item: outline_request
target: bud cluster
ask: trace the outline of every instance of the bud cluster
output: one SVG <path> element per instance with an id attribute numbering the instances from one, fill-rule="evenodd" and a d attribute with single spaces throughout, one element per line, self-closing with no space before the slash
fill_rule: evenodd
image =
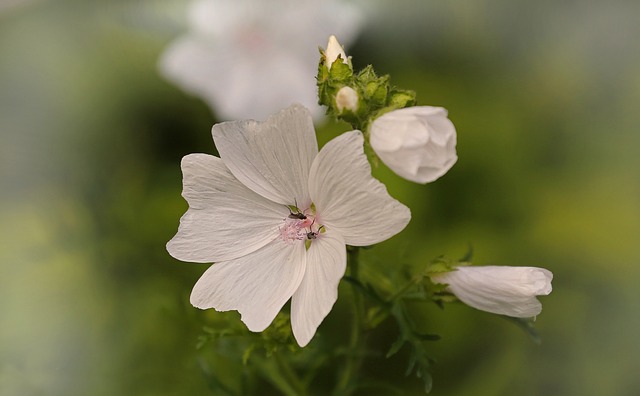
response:
<path id="1" fill-rule="evenodd" d="M 347 57 L 344 50 L 335 37 L 331 35 L 326 50 L 320 49 L 321 57 L 318 70 L 317 81 L 319 97 L 319 103 L 327 107 L 327 114 L 350 123 L 355 128 L 360 129 L 366 134 L 368 125 L 376 118 L 389 111 L 415 105 L 415 92 L 396 88 L 390 84 L 388 75 L 377 76 L 372 66 L 368 66 L 358 73 L 354 73 L 351 61 L 351 57 Z"/>
<path id="2" fill-rule="evenodd" d="M 444 108 L 428 106 L 416 106 L 416 94 L 412 91 L 399 89 L 391 85 L 388 75 L 378 77 L 371 64 L 355 74 L 351 61 L 335 37 L 331 35 L 326 50 L 321 50 L 317 81 L 320 104 L 327 106 L 327 115 L 346 121 L 364 133 L 366 150 L 375 163 L 377 157 L 397 174 L 405 179 L 418 183 L 426 183 L 434 181 L 446 173 L 457 162 L 456 147 L 456 131 Z"/>

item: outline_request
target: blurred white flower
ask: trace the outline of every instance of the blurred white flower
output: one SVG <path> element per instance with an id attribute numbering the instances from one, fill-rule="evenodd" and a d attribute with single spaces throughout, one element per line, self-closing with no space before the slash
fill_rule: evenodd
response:
<path id="1" fill-rule="evenodd" d="M 270 117 L 265 122 L 241 121 L 220 123 L 213 127 L 213 138 L 221 158 L 203 154 L 186 155 L 182 162 L 184 181 L 183 195 L 190 205 L 182 218 L 178 232 L 167 245 L 168 252 L 179 260 L 197 262 L 215 262 L 196 283 L 191 295 L 191 304 L 202 309 L 213 308 L 219 311 L 236 310 L 240 312 L 242 320 L 251 331 L 262 331 L 271 323 L 284 304 L 291 298 L 291 317 L 293 333 L 300 346 L 306 345 L 337 299 L 337 288 L 346 266 L 346 245 L 363 246 L 381 242 L 401 231 L 410 219 L 409 209 L 388 195 L 385 186 L 373 178 L 363 148 L 363 137 L 360 131 L 347 132 L 327 143 L 319 153 L 311 116 L 308 110 L 297 104 Z"/>
<path id="2" fill-rule="evenodd" d="M 399 176 L 411 181 L 424 184 L 435 180 L 446 173 L 454 164 L 457 160 L 456 149 L 456 131 L 454 125 L 447 117 L 447 112 L 443 107 L 417 106 L 391 111 L 374 120 L 370 132 L 370 144 L 380 159 Z"/>
<path id="3" fill-rule="evenodd" d="M 490 266 L 460 266 L 454 271 L 432 275 L 432 279 L 438 283 L 447 284 L 447 289 L 465 304 L 480 310 L 513 317 L 534 317 L 541 312 L 542 306 L 535 296 L 548 295 L 552 290 L 551 282 L 553 277 L 552 273 L 544 268 L 530 267 Z"/>
<path id="4" fill-rule="evenodd" d="M 160 58 L 160 70 L 163 75 L 186 91 L 205 100 L 220 119 L 264 119 L 270 114 L 293 103 L 301 103 L 311 109 L 318 118 L 323 112 L 317 102 L 315 75 L 319 58 L 318 48 L 330 34 L 338 34 L 347 42 L 354 38 L 360 29 L 362 18 L 360 11 L 353 4 L 337 0 L 316 1 L 310 0 L 274 0 L 268 1 L 252 0 L 194 0 L 190 5 L 188 14 L 189 32 L 171 44 Z"/>

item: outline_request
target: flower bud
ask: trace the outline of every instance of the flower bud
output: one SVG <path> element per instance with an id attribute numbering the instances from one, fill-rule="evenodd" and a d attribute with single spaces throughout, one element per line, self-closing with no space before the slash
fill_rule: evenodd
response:
<path id="1" fill-rule="evenodd" d="M 346 110 L 355 113 L 358 108 L 358 99 L 359 101 L 358 93 L 352 88 L 348 86 L 344 86 L 337 92 L 335 100 L 336 100 L 336 106 L 340 114 Z"/>
<path id="2" fill-rule="evenodd" d="M 454 126 L 447 116 L 447 112 L 444 108 L 427 106 L 419 106 L 399 109 L 386 113 L 373 121 L 370 131 L 370 144 L 380 159 L 398 175 L 408 180 L 423 184 L 434 181 L 447 172 L 457 160 L 456 149 L 456 131 Z"/>
<path id="3" fill-rule="evenodd" d="M 468 267 L 462 266 L 453 271 L 431 275 L 432 280 L 438 283 L 447 284 L 447 290 L 452 293 L 461 301 L 474 308 L 492 313 L 522 318 L 533 317 L 541 312 L 542 306 L 535 296 L 542 295 L 548 295 L 552 290 L 551 282 L 553 277 L 552 273 L 546 269 L 533 267 L 489 266 Z"/>
<path id="4" fill-rule="evenodd" d="M 329 39 L 325 53 L 326 60 L 325 60 L 327 68 L 330 70 L 333 63 L 337 60 L 339 55 L 341 58 L 343 64 L 348 64 L 347 56 L 343 48 L 339 43 L 334 35 L 330 35 Z"/>

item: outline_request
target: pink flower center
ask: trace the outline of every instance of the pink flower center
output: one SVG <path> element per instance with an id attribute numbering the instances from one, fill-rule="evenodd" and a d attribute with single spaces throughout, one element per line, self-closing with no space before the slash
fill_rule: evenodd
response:
<path id="1" fill-rule="evenodd" d="M 316 215 L 309 209 L 302 212 L 292 212 L 287 218 L 283 219 L 284 224 L 279 229 L 281 238 L 287 243 L 294 243 L 295 241 L 312 240 L 316 239 L 323 230 L 323 226 L 315 223 Z"/>

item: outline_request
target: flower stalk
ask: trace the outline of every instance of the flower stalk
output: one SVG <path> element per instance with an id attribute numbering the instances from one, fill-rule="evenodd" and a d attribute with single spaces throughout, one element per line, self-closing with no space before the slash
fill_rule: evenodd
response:
<path id="1" fill-rule="evenodd" d="M 295 394 L 299 396 L 304 396 L 308 394 L 307 389 L 305 384 L 298 376 L 290 365 L 288 361 L 283 357 L 280 351 L 275 354 L 275 360 L 279 370 L 283 377 L 291 387 L 295 390 Z"/>
<path id="2" fill-rule="evenodd" d="M 345 395 L 350 393 L 351 385 L 362 363 L 364 352 L 365 340 L 363 336 L 365 315 L 365 310 L 363 297 L 356 283 L 352 283 L 352 302 L 353 318 L 351 328 L 350 340 L 347 354 L 347 358 L 344 369 L 336 387 L 336 394 Z M 359 282 L 359 269 L 360 247 L 348 246 L 348 264 L 350 277 Z"/>

